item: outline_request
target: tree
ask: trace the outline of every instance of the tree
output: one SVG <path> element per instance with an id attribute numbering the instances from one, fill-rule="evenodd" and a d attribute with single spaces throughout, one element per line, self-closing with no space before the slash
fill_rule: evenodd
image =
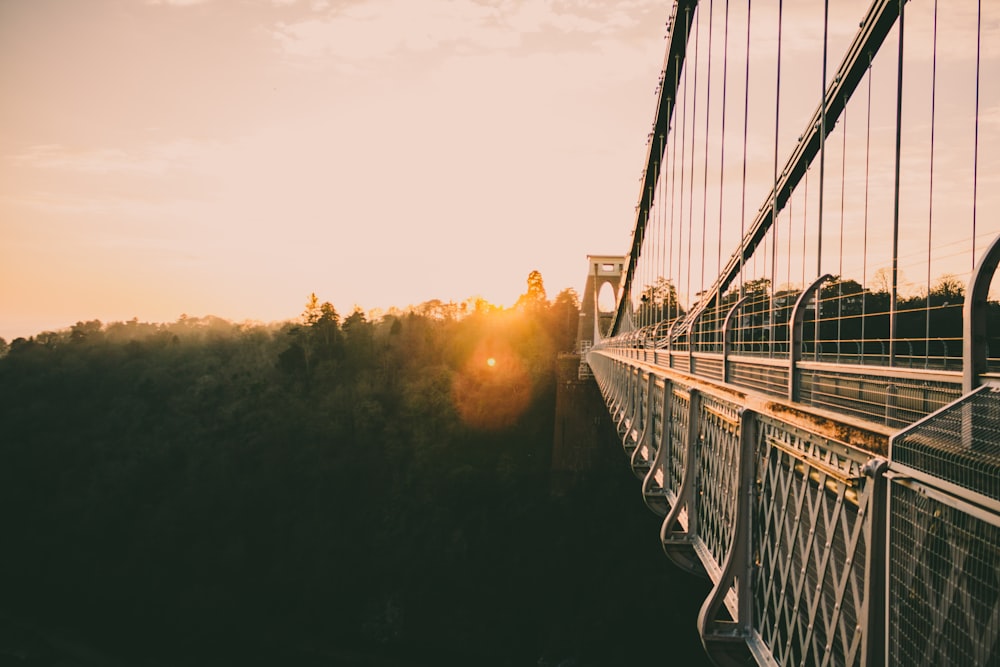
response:
<path id="1" fill-rule="evenodd" d="M 965 299 L 965 286 L 954 274 L 943 274 L 938 280 L 930 292 L 929 298 L 931 306 L 953 306 L 963 304 Z"/>
<path id="2" fill-rule="evenodd" d="M 344 320 L 342 327 L 343 334 L 346 338 L 345 351 L 345 356 L 348 364 L 357 367 L 369 361 L 372 353 L 373 327 L 360 308 L 355 307 L 354 311 Z"/>
<path id="3" fill-rule="evenodd" d="M 311 293 L 302 316 L 303 323 L 308 326 L 314 325 L 321 318 L 321 308 L 319 304 L 318 299 L 315 293 Z"/>
<path id="4" fill-rule="evenodd" d="M 519 297 L 515 305 L 515 308 L 531 313 L 536 313 L 548 306 L 546 291 L 541 273 L 536 270 L 532 270 L 527 277 L 527 291 Z"/>
<path id="5" fill-rule="evenodd" d="M 339 316 L 333 305 L 329 302 L 320 303 L 315 293 L 311 293 L 301 318 L 302 325 L 288 327 L 287 332 L 292 340 L 291 344 L 279 357 L 281 367 L 290 372 L 303 371 L 308 378 L 313 368 L 314 359 L 330 359 L 337 355 L 340 349 L 341 337 Z"/>
<path id="6" fill-rule="evenodd" d="M 319 307 L 319 315 L 312 327 L 312 335 L 322 356 L 329 357 L 336 351 L 340 341 L 340 320 L 339 315 L 333 305 L 329 302 L 324 302 Z"/>
<path id="7" fill-rule="evenodd" d="M 671 280 L 660 276 L 654 283 L 645 287 L 640 296 L 640 304 L 636 314 L 637 321 L 646 324 L 673 319 L 684 314 L 684 310 L 680 306 L 676 288 Z"/>
<path id="8" fill-rule="evenodd" d="M 579 323 L 580 301 L 577 292 L 570 287 L 561 291 L 553 302 L 549 309 L 549 327 L 551 336 L 557 351 L 572 351 L 575 347 Z"/>
<path id="9" fill-rule="evenodd" d="M 75 343 L 80 343 L 89 340 L 94 340 L 100 335 L 102 328 L 102 323 L 96 319 L 87 322 L 79 321 L 71 327 L 70 336 L 70 340 Z"/>

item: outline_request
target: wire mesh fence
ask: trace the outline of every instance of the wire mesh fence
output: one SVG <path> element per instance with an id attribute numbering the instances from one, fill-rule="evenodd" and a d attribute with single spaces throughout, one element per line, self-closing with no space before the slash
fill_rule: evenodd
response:
<path id="1" fill-rule="evenodd" d="M 891 508 L 888 563 L 889 580 L 888 651 L 893 665 L 1000 665 L 1000 531 L 1000 527 L 902 484 L 894 482 L 891 486 Z"/>
<path id="2" fill-rule="evenodd" d="M 1000 502 L 1000 388 L 984 386 L 936 415 L 898 435 L 892 442 L 892 461 L 952 483 L 957 486 Z"/>

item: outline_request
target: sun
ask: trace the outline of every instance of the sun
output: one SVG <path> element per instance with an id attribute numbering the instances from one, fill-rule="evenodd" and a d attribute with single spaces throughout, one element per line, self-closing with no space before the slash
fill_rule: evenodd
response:
<path id="1" fill-rule="evenodd" d="M 492 357 L 489 357 L 486 362 L 489 367 L 494 367 L 496 364 L 496 359 Z"/>

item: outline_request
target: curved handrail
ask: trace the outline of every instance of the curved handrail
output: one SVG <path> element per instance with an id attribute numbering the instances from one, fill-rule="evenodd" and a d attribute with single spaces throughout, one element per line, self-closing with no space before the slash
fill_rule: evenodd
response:
<path id="1" fill-rule="evenodd" d="M 988 355 L 986 347 L 987 325 L 986 318 L 988 293 L 990 285 L 1000 260 L 1000 236 L 998 236 L 986 251 L 973 271 L 967 291 L 963 309 L 963 393 L 969 393 L 980 385 L 981 375 L 986 372 Z"/>

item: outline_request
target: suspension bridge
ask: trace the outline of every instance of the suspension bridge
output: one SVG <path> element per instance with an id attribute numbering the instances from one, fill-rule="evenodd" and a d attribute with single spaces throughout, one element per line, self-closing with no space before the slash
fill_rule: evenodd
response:
<path id="1" fill-rule="evenodd" d="M 590 256 L 579 333 L 580 378 L 595 378 L 648 508 L 663 518 L 659 537 L 670 561 L 715 583 L 696 621 L 704 647 L 716 664 L 807 665 L 1000 665 L 1000 278 L 1000 6 L 975 0 L 868 0 L 741 3 L 724 0 L 676 0 L 668 22 L 666 48 L 630 244 L 625 254 Z"/>

